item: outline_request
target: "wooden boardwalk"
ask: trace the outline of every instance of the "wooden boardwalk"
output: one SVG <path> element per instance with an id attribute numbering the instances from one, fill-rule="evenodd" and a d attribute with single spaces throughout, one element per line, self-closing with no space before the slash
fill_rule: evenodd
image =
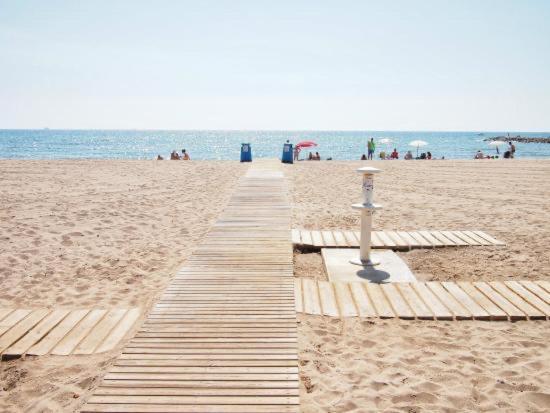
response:
<path id="1" fill-rule="evenodd" d="M 422 248 L 458 247 L 463 246 L 501 246 L 506 244 L 481 231 L 386 231 L 372 231 L 372 248 L 402 250 L 408 250 Z M 341 248 L 348 247 L 359 247 L 360 231 L 342 231 L 332 230 L 322 231 L 314 230 L 292 229 L 292 236 L 293 244 L 306 247 L 325 248 L 337 247 Z"/>
<path id="2" fill-rule="evenodd" d="M 307 278 L 295 278 L 296 311 L 304 313 L 337 317 L 357 317 L 444 320 L 516 320 L 535 319 L 548 320 L 550 316 L 550 281 L 463 282 L 438 282 L 394 283 L 379 284 L 358 282 L 352 283 L 318 281 Z"/>
<path id="3" fill-rule="evenodd" d="M 139 308 L 125 309 L 81 309 L 77 310 L 55 309 L 24 309 L 0 308 L 0 354 L 3 359 L 20 357 L 26 355 L 44 355 L 49 354 L 60 355 L 101 353 L 115 349 L 120 342 L 133 327 L 141 313 Z"/>
<path id="4" fill-rule="evenodd" d="M 265 161 L 254 163 L 240 182 L 226 209 L 203 242 L 169 285 L 137 334 L 130 342 L 83 408 L 82 412 L 299 412 L 299 388 L 292 248 L 290 233 L 290 209 L 282 174 L 277 163 Z"/>

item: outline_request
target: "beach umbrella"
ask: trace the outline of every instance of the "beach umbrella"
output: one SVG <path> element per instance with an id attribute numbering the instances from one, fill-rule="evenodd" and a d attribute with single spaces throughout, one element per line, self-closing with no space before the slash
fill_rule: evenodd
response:
<path id="1" fill-rule="evenodd" d="M 316 142 L 312 141 L 303 141 L 296 144 L 297 149 L 298 148 L 305 148 L 318 146 Z"/>
<path id="2" fill-rule="evenodd" d="M 409 143 L 409 146 L 412 146 L 417 148 L 417 156 L 418 158 L 418 153 L 419 147 L 428 145 L 428 143 L 424 141 L 420 140 L 414 140 Z"/>
<path id="3" fill-rule="evenodd" d="M 388 144 L 392 143 L 392 139 L 388 138 L 383 138 L 379 140 L 379 143 L 384 144 Z"/>
<path id="4" fill-rule="evenodd" d="M 494 146 L 497 154 L 499 153 L 499 149 L 497 148 L 501 145 L 505 145 L 506 144 L 505 142 L 496 140 L 497 141 L 491 141 L 487 144 L 490 146 Z"/>

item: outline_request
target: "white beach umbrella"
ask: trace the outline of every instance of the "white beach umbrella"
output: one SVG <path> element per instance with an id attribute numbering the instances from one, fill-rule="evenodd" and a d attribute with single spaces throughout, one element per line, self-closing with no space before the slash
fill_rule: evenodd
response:
<path id="1" fill-rule="evenodd" d="M 391 138 L 383 138 L 379 140 L 379 143 L 384 144 L 389 144 L 393 142 Z"/>
<path id="2" fill-rule="evenodd" d="M 409 143 L 409 146 L 412 146 L 417 148 L 417 158 L 418 156 L 418 151 L 419 147 L 428 145 L 428 143 L 424 141 L 420 140 L 414 140 Z"/>
<path id="3" fill-rule="evenodd" d="M 502 145 L 506 145 L 506 143 L 505 142 L 496 140 L 497 141 L 491 141 L 487 144 L 490 146 L 494 146 L 498 155 L 499 151 L 498 147 Z"/>

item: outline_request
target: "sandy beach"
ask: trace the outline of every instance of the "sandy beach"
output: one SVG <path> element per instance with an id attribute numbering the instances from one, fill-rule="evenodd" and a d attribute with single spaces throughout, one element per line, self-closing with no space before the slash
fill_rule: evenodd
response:
<path id="1" fill-rule="evenodd" d="M 0 284 L 0 306 L 23 307 L 149 307 L 217 218 L 247 166 L 236 162 L 70 161 L 0 161 Z M 337 319 L 298 315 L 302 410 L 306 412 L 449 411 L 549 411 L 550 402 L 550 325 L 546 322 L 450 322 Z M 475 280 L 550 279 L 550 227 L 547 220 L 550 212 L 550 161 L 449 161 L 373 162 L 385 172 L 376 177 L 375 198 L 385 207 L 374 219 L 375 229 L 480 229 L 506 242 L 508 246 L 428 250 L 399 253 L 420 280 Z M 0 362 L 0 412 L 76 412 L 118 353 L 114 352 L 92 356 L 46 357 Z M 353 171 L 365 162 L 304 162 L 284 166 L 293 205 L 293 226 L 312 229 L 358 229 L 359 215 L 350 208 L 360 197 L 360 176 Z M 317 254 L 297 254 L 295 272 L 298 276 L 324 277 Z"/>

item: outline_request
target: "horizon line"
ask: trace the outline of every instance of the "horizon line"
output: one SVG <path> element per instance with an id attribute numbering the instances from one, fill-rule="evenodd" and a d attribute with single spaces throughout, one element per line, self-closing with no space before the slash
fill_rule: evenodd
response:
<path id="1" fill-rule="evenodd" d="M 191 132 L 209 131 L 218 132 L 409 132 L 430 133 L 445 132 L 443 133 L 455 132 L 488 133 L 519 133 L 523 132 L 528 133 L 546 133 L 550 134 L 550 129 L 545 131 L 541 130 L 509 130 L 469 129 L 460 129 L 456 130 L 448 129 L 433 130 L 423 129 L 412 129 L 408 130 L 402 129 L 246 129 L 234 129 L 228 128 L 212 129 L 188 128 L 190 129 L 168 128 L 164 129 L 160 128 L 53 128 L 46 127 L 42 128 L 0 128 L 0 131 L 93 131 L 168 131 Z"/>

